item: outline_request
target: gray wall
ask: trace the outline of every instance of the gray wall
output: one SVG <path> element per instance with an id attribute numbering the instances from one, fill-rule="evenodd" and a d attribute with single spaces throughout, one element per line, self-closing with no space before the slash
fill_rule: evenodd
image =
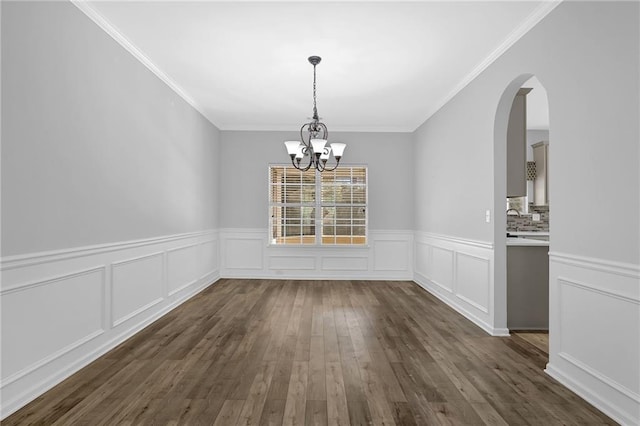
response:
<path id="1" fill-rule="evenodd" d="M 65 2 L 24 3 L 2 2 L 2 256 L 120 241 L 216 228 L 218 224 L 217 206 L 219 146 L 218 130 L 73 5 Z"/>
<path id="2" fill-rule="evenodd" d="M 550 178 L 553 188 L 553 221 L 551 251 L 637 264 L 640 257 L 639 242 L 640 229 L 639 186 L 639 56 L 638 3 L 564 2 L 498 59 L 415 132 L 415 226 L 417 230 L 485 241 L 494 241 L 493 224 L 485 223 L 484 210 L 494 207 L 494 122 L 500 97 L 511 82 L 524 74 L 534 74 L 546 89 L 550 105 Z M 591 207 L 576 214 L 576 206 L 583 205 L 588 200 Z"/>
<path id="3" fill-rule="evenodd" d="M 220 219 L 222 228 L 268 228 L 268 164 L 290 164 L 283 141 L 299 139 L 299 132 L 277 132 L 221 131 L 221 171 L 224 182 L 220 190 Z M 413 230 L 413 163 L 411 159 L 413 154 L 412 135 L 408 133 L 380 133 L 330 132 L 330 142 L 343 142 L 347 144 L 342 164 L 368 165 L 369 189 L 369 228 L 379 230 Z"/>

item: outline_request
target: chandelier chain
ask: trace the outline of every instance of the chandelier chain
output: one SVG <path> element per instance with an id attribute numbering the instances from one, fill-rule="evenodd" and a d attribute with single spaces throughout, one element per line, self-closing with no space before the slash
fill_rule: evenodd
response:
<path id="1" fill-rule="evenodd" d="M 318 116 L 316 102 L 316 65 L 313 65 L 314 74 L 313 85 L 313 118 L 318 120 Z"/>

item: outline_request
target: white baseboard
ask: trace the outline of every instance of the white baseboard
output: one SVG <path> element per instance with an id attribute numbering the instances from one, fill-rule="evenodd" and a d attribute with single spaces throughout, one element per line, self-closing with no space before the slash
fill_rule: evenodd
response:
<path id="1" fill-rule="evenodd" d="M 8 416 L 215 282 L 219 279 L 218 239 L 216 230 L 157 238 L 4 258 L 1 262 L 2 280 L 0 291 L 3 328 L 1 398 L 0 419 Z M 174 248 L 189 245 L 190 251 L 179 261 L 169 258 Z M 34 351 L 21 347 L 28 343 L 36 342 Z M 174 292 L 169 290 L 169 276 L 177 288 Z M 74 315 L 64 314 L 71 309 Z"/>
<path id="2" fill-rule="evenodd" d="M 639 424 L 638 419 L 640 413 L 634 417 L 624 413 L 620 406 L 613 404 L 609 401 L 604 400 L 600 395 L 596 394 L 587 386 L 565 374 L 560 370 L 556 369 L 553 365 L 547 364 L 545 372 L 553 378 L 612 419 L 622 425 L 634 426 Z"/>

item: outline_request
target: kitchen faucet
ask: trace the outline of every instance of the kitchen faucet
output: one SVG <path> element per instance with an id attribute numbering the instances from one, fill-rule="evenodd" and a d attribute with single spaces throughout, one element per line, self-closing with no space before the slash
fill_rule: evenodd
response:
<path id="1" fill-rule="evenodd" d="M 513 208 L 509 208 L 508 210 L 507 208 L 506 214 L 508 215 L 510 211 L 515 211 L 518 217 L 521 217 L 521 215 L 519 211 L 517 209 Z"/>

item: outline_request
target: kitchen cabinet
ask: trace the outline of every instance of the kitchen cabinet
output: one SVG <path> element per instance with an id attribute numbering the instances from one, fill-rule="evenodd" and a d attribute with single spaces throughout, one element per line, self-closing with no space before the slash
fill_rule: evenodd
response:
<path id="1" fill-rule="evenodd" d="M 510 331 L 519 330 L 548 330 L 549 322 L 549 266 L 548 255 L 549 247 L 547 242 L 546 246 L 541 244 L 507 246 L 507 326 Z"/>
<path id="2" fill-rule="evenodd" d="M 507 131 L 507 197 L 517 197 L 526 196 L 526 130 L 527 126 L 526 121 L 526 95 L 533 89 L 529 88 L 520 88 L 514 99 L 510 113 Z"/>
<path id="3" fill-rule="evenodd" d="M 543 141 L 532 145 L 534 160 L 536 164 L 536 176 L 533 184 L 534 190 L 533 204 L 539 206 L 549 204 L 549 193 L 548 170 L 549 146 L 547 141 Z"/>

